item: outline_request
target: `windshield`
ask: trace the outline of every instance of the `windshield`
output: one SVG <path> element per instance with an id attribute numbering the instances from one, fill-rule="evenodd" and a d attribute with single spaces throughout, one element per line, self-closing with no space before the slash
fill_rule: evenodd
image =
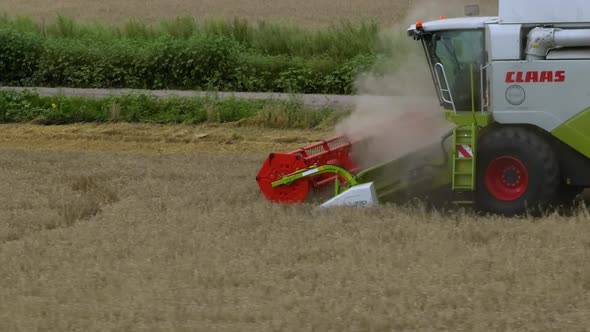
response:
<path id="1" fill-rule="evenodd" d="M 474 71 L 476 107 L 480 107 L 481 103 L 481 96 L 480 69 L 484 62 L 484 34 L 483 30 L 461 30 L 459 31 L 444 31 L 431 34 L 423 39 L 424 45 L 431 62 L 432 70 L 437 70 L 442 82 L 441 81 L 442 88 L 450 90 L 457 111 L 468 111 L 472 109 L 471 96 L 471 65 L 473 65 Z M 436 68 L 436 64 L 443 64 L 449 87 L 445 86 L 441 70 Z M 451 110 L 453 106 L 446 102 L 441 97 L 441 104 Z M 439 97 L 441 93 L 439 90 Z M 435 73 L 432 74 L 436 77 Z"/>

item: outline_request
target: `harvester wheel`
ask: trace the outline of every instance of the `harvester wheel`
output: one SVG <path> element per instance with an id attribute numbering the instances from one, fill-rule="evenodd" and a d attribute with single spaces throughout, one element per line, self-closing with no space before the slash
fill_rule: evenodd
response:
<path id="1" fill-rule="evenodd" d="M 562 184 L 559 191 L 557 199 L 558 204 L 564 207 L 568 208 L 574 205 L 584 190 L 584 188 L 578 187 L 573 187 Z"/>
<path id="2" fill-rule="evenodd" d="M 558 158 L 551 146 L 542 136 L 531 129 L 522 127 L 502 127 L 493 130 L 480 139 L 478 152 L 476 204 L 482 211 L 507 215 L 518 215 L 527 212 L 536 213 L 549 204 L 554 203 L 560 187 L 559 168 Z"/>

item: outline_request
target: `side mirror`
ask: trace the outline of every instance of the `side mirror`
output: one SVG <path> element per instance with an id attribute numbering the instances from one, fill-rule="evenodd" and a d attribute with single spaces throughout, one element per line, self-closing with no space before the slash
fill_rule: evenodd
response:
<path id="1" fill-rule="evenodd" d="M 480 15 L 480 9 L 479 5 L 468 5 L 464 7 L 465 11 L 465 16 L 476 16 Z"/>

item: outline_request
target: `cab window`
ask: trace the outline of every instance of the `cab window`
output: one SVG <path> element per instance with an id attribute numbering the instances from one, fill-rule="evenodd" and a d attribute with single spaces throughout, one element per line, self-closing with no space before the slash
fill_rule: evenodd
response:
<path id="1" fill-rule="evenodd" d="M 425 41 L 427 50 L 433 69 L 437 63 L 441 63 L 444 67 L 452 96 L 458 111 L 468 111 L 472 109 L 471 96 L 471 64 L 473 68 L 475 82 L 474 91 L 476 103 L 476 107 L 480 107 L 481 99 L 480 69 L 484 61 L 484 31 L 480 30 L 443 31 L 434 33 Z M 452 108 L 452 106 L 441 100 L 441 104 L 448 108 Z"/>

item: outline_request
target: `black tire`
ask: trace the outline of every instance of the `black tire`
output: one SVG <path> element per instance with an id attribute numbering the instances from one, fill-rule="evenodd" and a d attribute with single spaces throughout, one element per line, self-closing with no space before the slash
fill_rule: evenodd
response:
<path id="1" fill-rule="evenodd" d="M 562 183 L 559 190 L 557 197 L 557 203 L 561 206 L 567 208 L 573 207 L 582 194 L 585 188 L 579 187 L 572 187 Z"/>
<path id="2" fill-rule="evenodd" d="M 477 157 L 477 188 L 475 198 L 477 207 L 484 212 L 509 216 L 520 215 L 526 213 L 538 214 L 544 208 L 554 203 L 560 187 L 559 164 L 557 155 L 543 135 L 531 128 L 523 127 L 500 127 L 492 129 L 480 138 Z"/>

